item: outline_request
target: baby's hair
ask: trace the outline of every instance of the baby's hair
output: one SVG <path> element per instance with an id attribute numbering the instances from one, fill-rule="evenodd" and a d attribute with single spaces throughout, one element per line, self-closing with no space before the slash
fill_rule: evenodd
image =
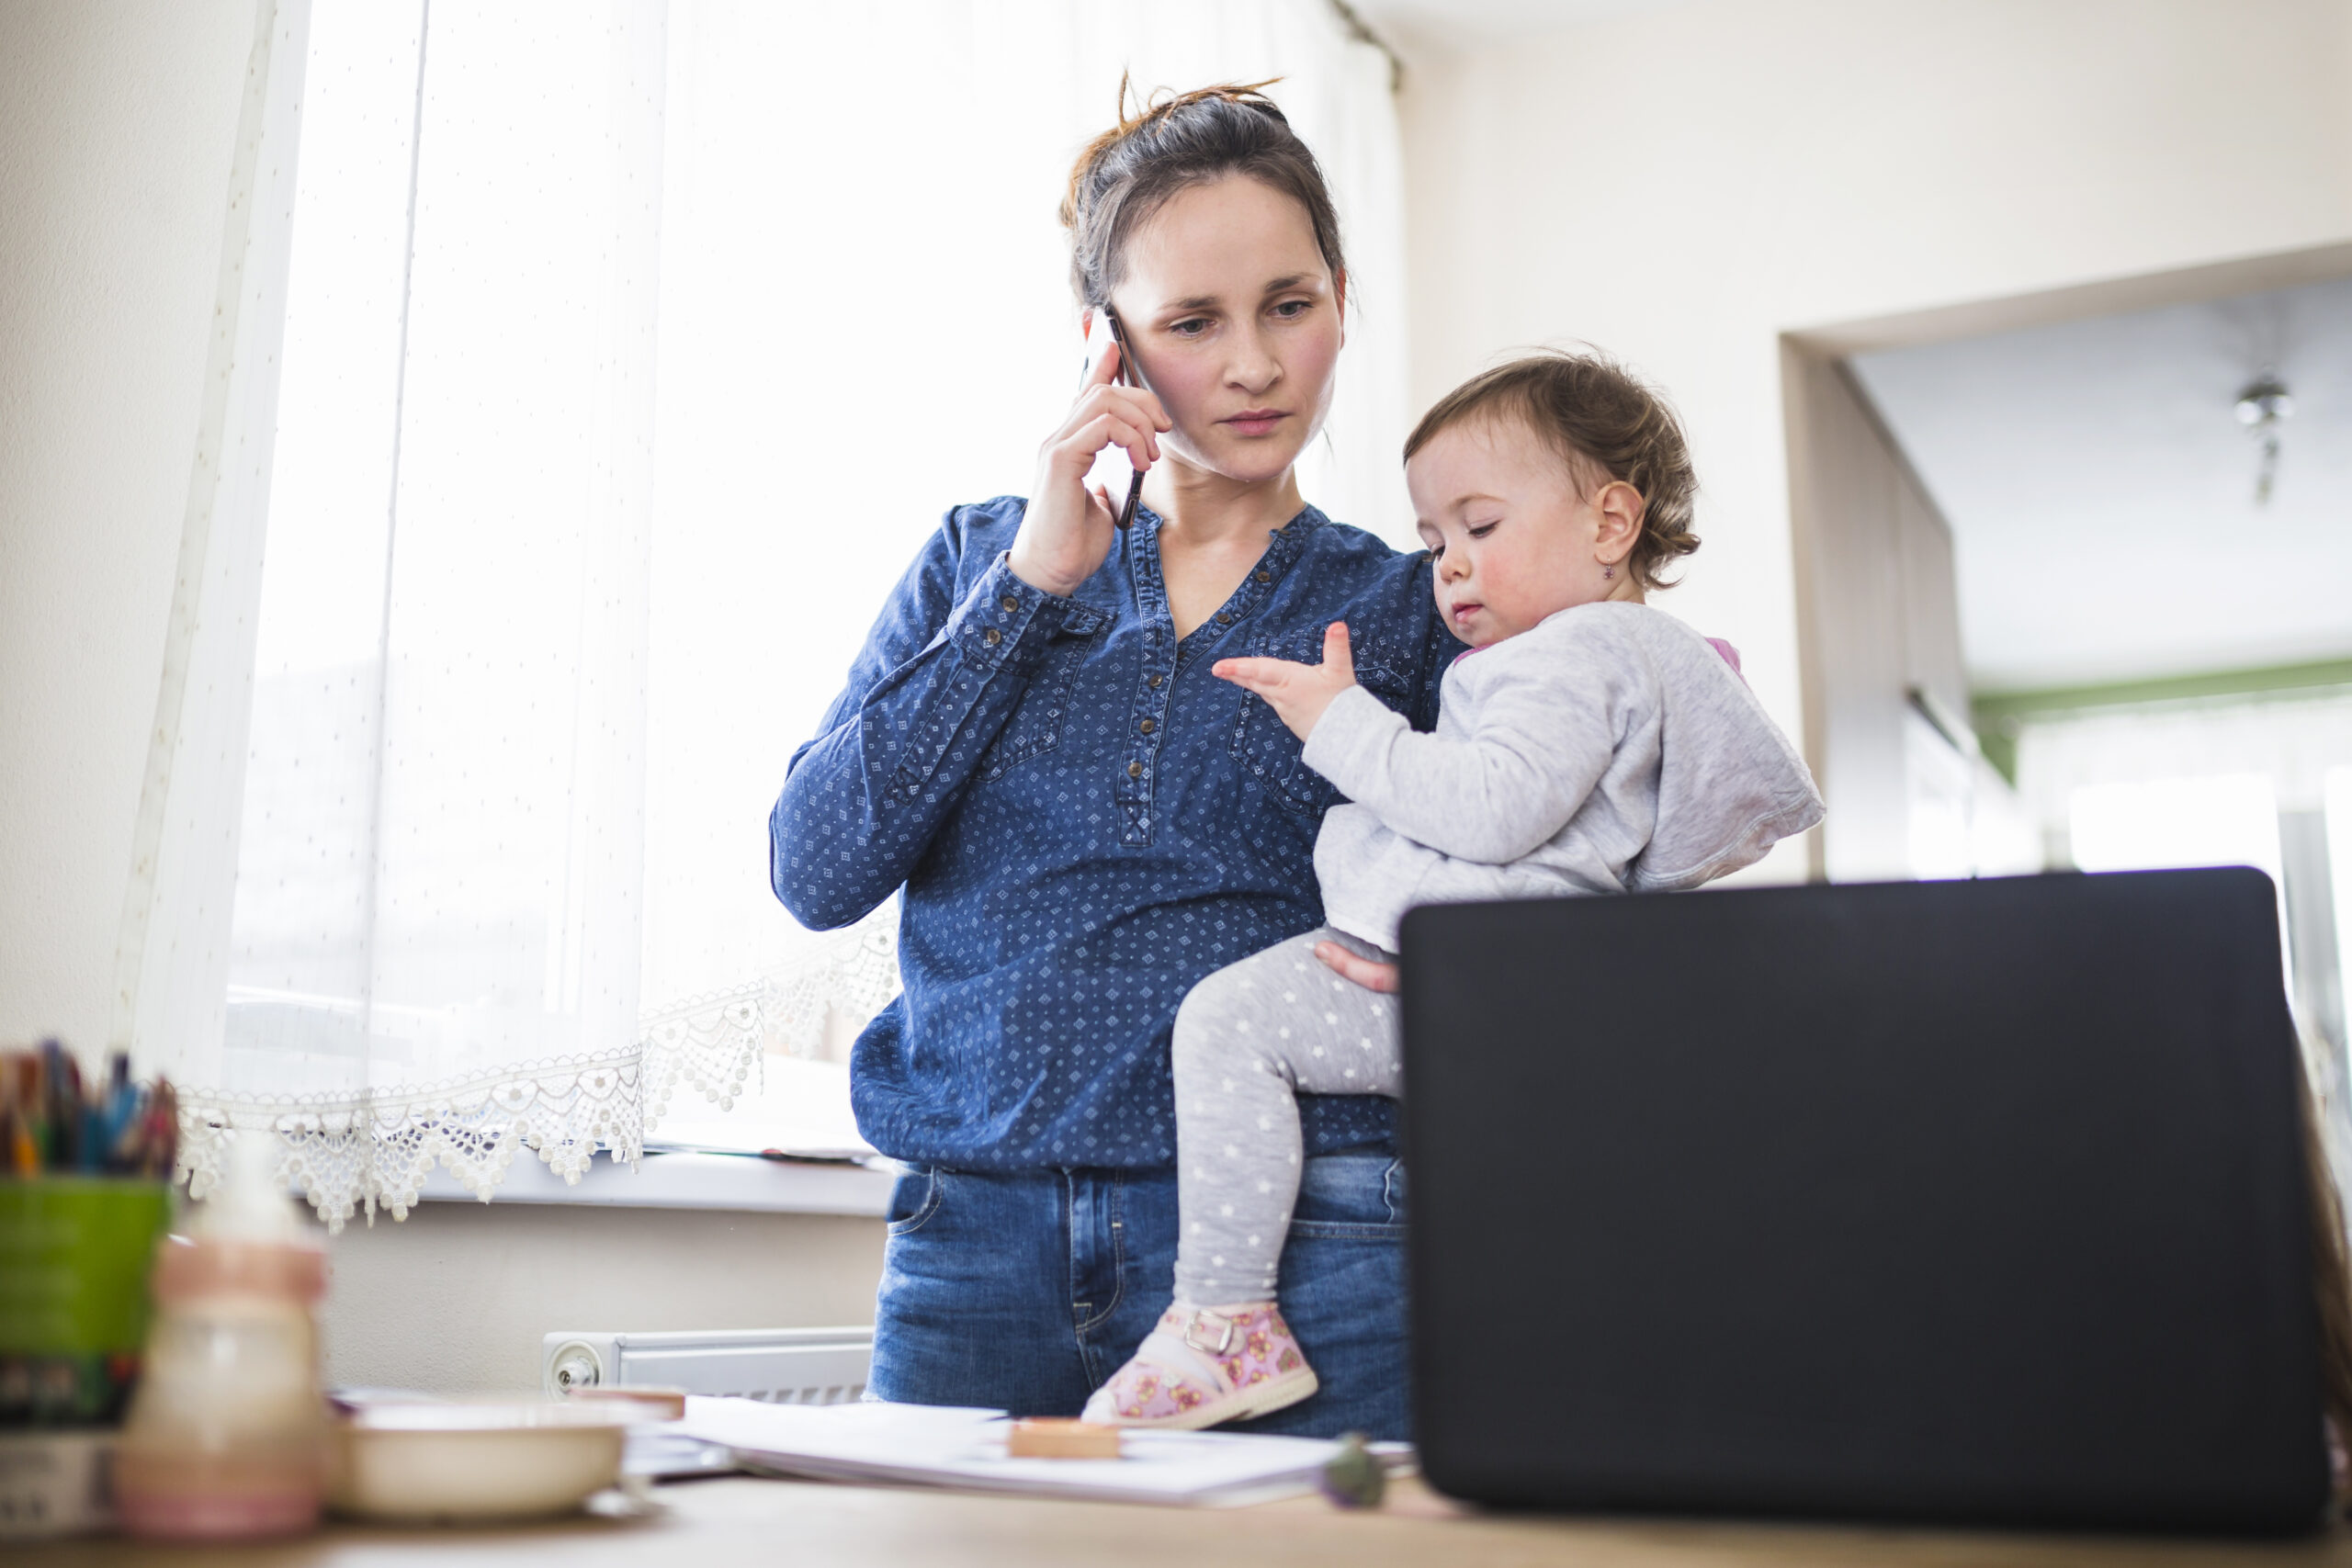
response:
<path id="1" fill-rule="evenodd" d="M 1249 84 L 1223 84 L 1180 94 L 1161 89 L 1129 113 L 1130 80 L 1122 74 L 1117 123 L 1087 144 L 1073 167 L 1058 215 L 1072 237 L 1071 283 L 1082 309 L 1102 308 L 1124 274 L 1124 247 L 1136 229 L 1182 190 L 1230 175 L 1244 175 L 1298 201 L 1309 220 L 1318 249 L 1336 279 L 1344 269 L 1337 212 L 1319 165 L 1276 105 L 1261 92 L 1278 79 Z"/>
<path id="2" fill-rule="evenodd" d="M 1663 397 L 1626 368 L 1598 351 L 1546 351 L 1511 361 L 1476 376 L 1440 400 L 1419 422 L 1403 448 L 1407 462 L 1441 432 L 1476 419 L 1516 418 L 1558 451 L 1580 489 L 1596 490 L 1612 480 L 1628 484 L 1644 502 L 1643 526 L 1627 560 L 1630 576 L 1647 591 L 1673 586 L 1660 572 L 1669 562 L 1696 551 L 1701 541 L 1690 529 L 1697 482 L 1679 420 Z"/>

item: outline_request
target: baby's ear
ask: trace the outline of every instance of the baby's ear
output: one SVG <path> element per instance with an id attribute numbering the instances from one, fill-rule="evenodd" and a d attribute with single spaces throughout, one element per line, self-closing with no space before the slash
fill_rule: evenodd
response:
<path id="1" fill-rule="evenodd" d="M 1640 536 L 1646 507 L 1641 493 L 1626 481 L 1612 479 L 1592 499 L 1600 518 L 1596 545 L 1600 555 L 1612 561 L 1621 558 Z"/>

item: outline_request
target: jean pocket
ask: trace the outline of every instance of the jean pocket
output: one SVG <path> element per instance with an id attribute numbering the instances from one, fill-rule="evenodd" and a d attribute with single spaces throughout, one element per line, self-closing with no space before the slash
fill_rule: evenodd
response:
<path id="1" fill-rule="evenodd" d="M 1406 1233 L 1405 1171 L 1401 1161 L 1384 1155 L 1337 1154 L 1312 1157 L 1306 1162 L 1290 1231 L 1295 1237 L 1391 1242 L 1401 1242 Z"/>
<path id="2" fill-rule="evenodd" d="M 902 1169 L 895 1183 L 886 1213 L 888 1235 L 893 1237 L 910 1234 L 929 1221 L 941 1206 L 944 1172 L 937 1166 L 909 1166 Z"/>

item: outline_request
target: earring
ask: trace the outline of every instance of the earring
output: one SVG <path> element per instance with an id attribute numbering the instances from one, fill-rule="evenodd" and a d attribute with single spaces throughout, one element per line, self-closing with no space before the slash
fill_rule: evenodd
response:
<path id="1" fill-rule="evenodd" d="M 1604 565 L 1603 576 L 1605 580 L 1613 579 L 1614 573 L 1613 566 Z"/>

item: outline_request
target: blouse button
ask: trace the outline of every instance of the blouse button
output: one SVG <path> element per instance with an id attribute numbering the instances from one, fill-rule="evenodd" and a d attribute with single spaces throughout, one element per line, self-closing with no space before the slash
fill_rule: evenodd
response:
<path id="1" fill-rule="evenodd" d="M 1015 611 L 1018 607 L 1018 600 L 1011 595 L 1006 595 L 1000 600 L 1001 609 L 1008 613 Z"/>
<path id="2" fill-rule="evenodd" d="M 1163 677 L 1156 673 L 1149 676 L 1148 684 L 1151 688 L 1158 689 L 1162 683 Z"/>
<path id="3" fill-rule="evenodd" d="M 984 640 L 988 645 L 994 646 L 1001 642 L 1001 633 L 996 628 L 990 627 L 984 630 Z"/>
<path id="4" fill-rule="evenodd" d="M 1127 773 L 1130 778 L 1138 778 L 1142 772 L 1142 764 L 1138 761 L 1130 761 L 1127 768 Z"/>
<path id="5" fill-rule="evenodd" d="M 1220 625 L 1229 625 L 1231 621 L 1230 613 L 1219 612 L 1216 618 Z"/>
<path id="6" fill-rule="evenodd" d="M 1145 717 L 1140 722 L 1139 728 L 1141 732 L 1148 735 L 1155 731 L 1156 726 L 1155 722 L 1152 718 Z"/>
<path id="7" fill-rule="evenodd" d="M 1272 576 L 1270 571 L 1261 569 L 1254 573 L 1255 581 L 1261 583 L 1267 583 L 1272 581 Z"/>

